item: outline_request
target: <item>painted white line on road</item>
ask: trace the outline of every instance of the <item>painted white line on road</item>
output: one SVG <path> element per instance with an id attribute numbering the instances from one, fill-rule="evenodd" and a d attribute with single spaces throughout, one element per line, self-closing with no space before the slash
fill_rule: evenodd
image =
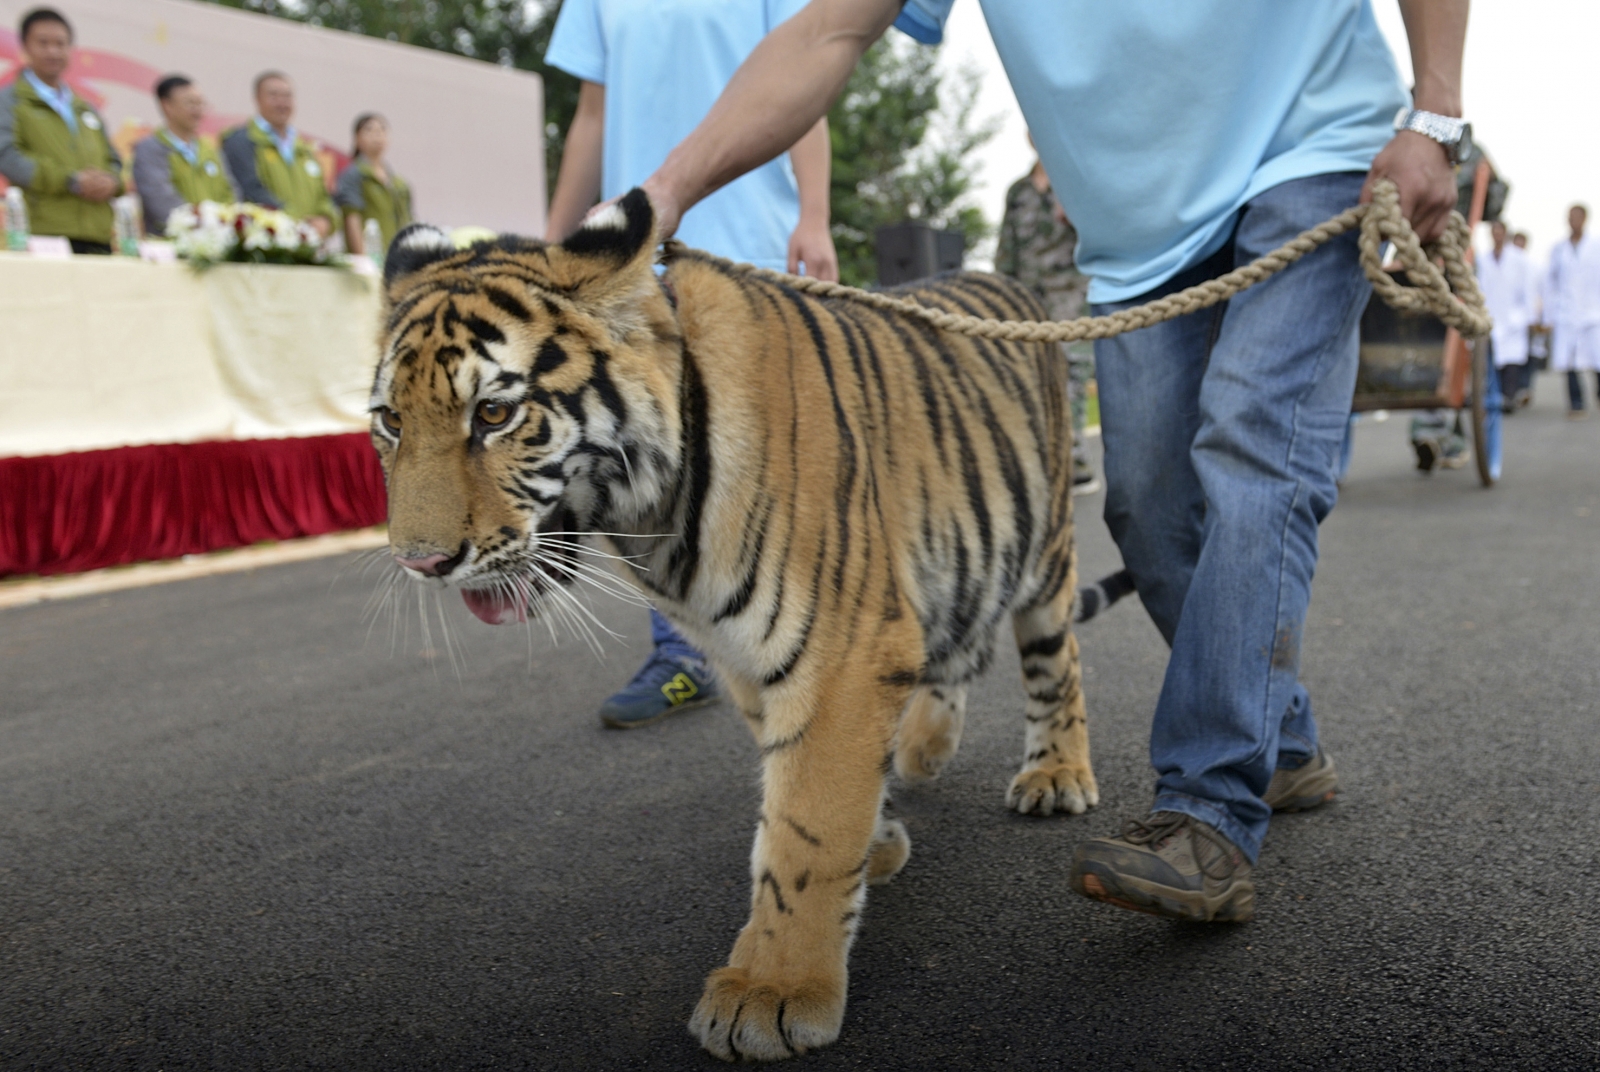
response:
<path id="1" fill-rule="evenodd" d="M 131 588 L 245 571 L 384 546 L 387 541 L 386 526 L 287 541 L 267 545 L 191 555 L 178 559 L 44 578 L 0 582 L 0 609 L 100 594 Z"/>

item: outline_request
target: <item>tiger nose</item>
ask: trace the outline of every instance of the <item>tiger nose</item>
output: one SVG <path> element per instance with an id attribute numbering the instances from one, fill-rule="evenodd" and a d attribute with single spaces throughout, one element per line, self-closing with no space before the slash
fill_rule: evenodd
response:
<path id="1" fill-rule="evenodd" d="M 454 570 L 465 557 L 467 546 L 465 540 L 455 555 L 447 555 L 439 553 L 418 557 L 406 557 L 396 553 L 393 558 L 402 566 L 427 576 L 444 577 Z"/>

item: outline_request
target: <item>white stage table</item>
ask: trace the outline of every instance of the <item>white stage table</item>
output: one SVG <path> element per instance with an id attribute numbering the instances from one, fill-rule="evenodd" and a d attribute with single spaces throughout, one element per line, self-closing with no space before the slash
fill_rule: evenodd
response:
<path id="1" fill-rule="evenodd" d="M 73 572 L 380 524 L 387 512 L 383 476 L 368 437 L 367 407 L 376 354 L 379 294 L 376 279 L 330 268 L 222 265 L 198 275 L 183 265 L 153 265 L 129 258 L 76 257 L 66 261 L 0 253 L 0 576 Z"/>
<path id="2" fill-rule="evenodd" d="M 181 265 L 154 265 L 129 258 L 84 256 L 47 261 L 24 254 L 0 254 L 0 457 L 47 455 L 144 444 L 322 435 L 364 431 L 368 426 L 367 405 L 376 355 L 379 296 L 377 279 L 334 268 L 219 265 L 200 275 Z"/>

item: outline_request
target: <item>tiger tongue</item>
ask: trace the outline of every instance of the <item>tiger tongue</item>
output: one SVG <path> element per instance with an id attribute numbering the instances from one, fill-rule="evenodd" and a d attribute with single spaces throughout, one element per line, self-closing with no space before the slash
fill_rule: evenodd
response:
<path id="1" fill-rule="evenodd" d="M 485 623 L 493 625 L 509 624 L 527 621 L 527 601 L 519 595 L 510 595 L 499 591 L 462 589 L 463 600 L 470 611 Z"/>

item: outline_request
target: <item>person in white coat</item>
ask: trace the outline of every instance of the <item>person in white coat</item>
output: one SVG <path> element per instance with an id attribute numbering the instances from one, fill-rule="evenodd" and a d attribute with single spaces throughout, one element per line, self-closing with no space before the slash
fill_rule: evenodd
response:
<path id="1" fill-rule="evenodd" d="M 1593 371 L 1600 395 L 1600 242 L 1585 235 L 1587 210 L 1582 204 L 1571 206 L 1568 218 L 1571 233 L 1568 240 L 1557 244 L 1552 252 L 1544 295 L 1544 319 L 1553 328 L 1551 369 L 1566 372 L 1569 397 L 1568 419 L 1580 420 L 1588 416 L 1582 382 L 1582 371 Z"/>
<path id="2" fill-rule="evenodd" d="M 1508 231 L 1503 222 L 1495 221 L 1491 228 L 1492 248 L 1477 259 L 1477 273 L 1486 304 L 1494 322 L 1491 344 L 1494 363 L 1499 374 L 1506 413 L 1525 405 L 1531 400 L 1531 379 L 1529 373 L 1529 328 L 1536 318 L 1537 290 L 1533 269 L 1523 251 L 1507 241 Z"/>
<path id="3" fill-rule="evenodd" d="M 1537 374 L 1549 368 L 1550 352 L 1550 329 L 1544 311 L 1546 306 L 1544 291 L 1547 281 L 1545 272 L 1537 270 L 1528 251 L 1530 237 L 1527 231 L 1517 231 L 1511 238 L 1512 245 L 1527 256 L 1530 267 L 1531 289 L 1534 313 L 1529 333 L 1529 354 L 1528 367 L 1530 397 Z"/>

